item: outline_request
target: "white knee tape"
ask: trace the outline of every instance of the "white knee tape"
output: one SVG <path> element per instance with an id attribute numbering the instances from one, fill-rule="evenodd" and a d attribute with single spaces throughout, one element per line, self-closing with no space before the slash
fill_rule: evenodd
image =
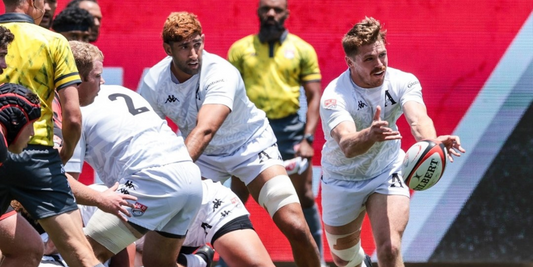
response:
<path id="1" fill-rule="evenodd" d="M 91 218 L 84 230 L 85 234 L 90 237 L 113 253 L 116 254 L 138 239 L 119 218 L 114 215 L 97 210 Z"/>
<path id="2" fill-rule="evenodd" d="M 357 266 L 361 264 L 365 258 L 365 254 L 363 249 L 361 246 L 361 242 L 360 237 L 357 243 L 353 246 L 345 249 L 338 249 L 343 247 L 343 243 L 347 243 L 351 241 L 355 233 L 342 235 L 337 235 L 329 234 L 327 231 L 326 234 L 331 253 L 335 255 L 348 263 L 345 267 L 353 267 Z"/>
<path id="3" fill-rule="evenodd" d="M 293 203 L 300 203 L 295 189 L 289 177 L 285 175 L 279 175 L 269 180 L 265 183 L 261 189 L 258 199 L 258 203 L 267 210 L 271 217 L 281 208 L 286 205 Z"/>

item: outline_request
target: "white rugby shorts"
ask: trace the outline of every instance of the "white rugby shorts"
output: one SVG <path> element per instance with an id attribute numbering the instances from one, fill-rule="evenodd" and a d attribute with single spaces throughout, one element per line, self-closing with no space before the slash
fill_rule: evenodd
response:
<path id="1" fill-rule="evenodd" d="M 204 196 L 201 207 L 196 218 L 191 226 L 184 242 L 182 246 L 195 247 L 199 247 L 212 242 L 213 237 L 218 231 L 222 227 L 229 222 L 237 218 L 245 215 L 249 215 L 249 213 L 239 198 L 227 187 L 226 187 L 219 182 L 214 182 L 210 180 L 203 180 Z"/>
<path id="2" fill-rule="evenodd" d="M 267 127 L 263 133 L 258 137 L 250 141 L 230 154 L 218 155 L 201 155 L 195 163 L 201 168 L 202 177 L 216 181 L 223 182 L 232 176 L 236 176 L 247 185 L 253 180 L 262 172 L 268 168 L 275 165 L 284 166 L 279 150 L 276 144 L 276 138 L 270 127 Z"/>
<path id="3" fill-rule="evenodd" d="M 331 226 L 342 226 L 351 222 L 357 218 L 361 209 L 365 204 L 369 196 L 374 193 L 386 195 L 402 195 L 409 198 L 410 194 L 408 186 L 404 183 L 401 171 L 403 158 L 399 159 L 381 174 L 371 179 L 350 181 L 346 180 L 339 180 L 334 177 L 324 177 L 321 179 L 322 205 L 322 218 L 324 223 Z"/>
<path id="4" fill-rule="evenodd" d="M 129 201 L 136 207 L 132 208 L 127 208 L 132 216 L 126 218 L 131 222 L 152 231 L 159 231 L 176 235 L 185 235 L 189 227 L 192 223 L 201 205 L 203 193 L 202 183 L 199 168 L 192 162 L 182 162 L 146 169 L 131 175 L 131 176 L 120 179 L 119 184 L 118 192 L 132 195 L 138 197 L 137 201 Z M 91 209 L 86 209 L 83 208 L 80 210 L 91 213 Z"/>

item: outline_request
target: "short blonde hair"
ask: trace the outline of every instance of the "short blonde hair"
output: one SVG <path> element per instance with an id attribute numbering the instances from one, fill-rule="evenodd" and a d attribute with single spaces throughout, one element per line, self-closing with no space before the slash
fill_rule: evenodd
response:
<path id="1" fill-rule="evenodd" d="M 189 38 L 196 34 L 202 34 L 202 27 L 196 15 L 188 12 L 172 12 L 168 17 L 165 22 L 162 33 L 162 38 L 165 43 L 170 44 L 173 42 L 180 42 Z"/>
<path id="2" fill-rule="evenodd" d="M 383 41 L 384 44 L 386 44 L 386 32 L 384 29 L 382 32 L 382 27 L 379 21 L 371 17 L 366 17 L 362 21 L 354 25 L 345 35 L 342 40 L 343 48 L 346 56 L 353 56 L 357 54 L 359 47 L 366 45 L 375 43 L 377 41 Z"/>
<path id="3" fill-rule="evenodd" d="M 104 59 L 103 53 L 96 46 L 89 43 L 82 42 L 76 41 L 69 41 L 70 46 L 74 57 L 77 68 L 82 79 L 87 79 L 90 72 L 93 68 L 93 61 L 98 60 L 103 61 Z"/>

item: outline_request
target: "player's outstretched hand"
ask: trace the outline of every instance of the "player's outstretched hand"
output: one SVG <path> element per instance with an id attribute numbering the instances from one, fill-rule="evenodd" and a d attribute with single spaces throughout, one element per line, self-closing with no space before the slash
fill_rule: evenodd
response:
<path id="1" fill-rule="evenodd" d="M 127 221 L 127 219 L 124 215 L 131 217 L 131 215 L 125 207 L 133 207 L 132 203 L 128 202 L 128 200 L 135 201 L 138 199 L 131 195 L 118 193 L 116 190 L 119 184 L 115 183 L 112 187 L 100 193 L 100 197 L 98 206 L 102 211 L 110 213 L 115 215 L 119 217 L 122 221 Z"/>
<path id="2" fill-rule="evenodd" d="M 447 150 L 448 159 L 452 162 L 453 162 L 453 156 L 460 157 L 461 154 L 459 152 L 463 153 L 467 152 L 462 148 L 460 141 L 460 139 L 458 136 L 450 135 L 443 135 L 437 137 L 437 140 L 443 143 L 445 146 Z"/>
<path id="3" fill-rule="evenodd" d="M 369 129 L 370 139 L 379 142 L 391 140 L 401 139 L 402 137 L 399 132 L 400 131 L 395 131 L 388 127 L 388 122 L 381 120 L 380 116 L 381 114 L 381 106 L 377 105 L 372 124 Z"/>

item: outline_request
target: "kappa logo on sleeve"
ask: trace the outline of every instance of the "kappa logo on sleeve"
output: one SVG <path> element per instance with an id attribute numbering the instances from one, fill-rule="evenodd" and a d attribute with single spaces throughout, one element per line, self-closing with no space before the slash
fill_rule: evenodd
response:
<path id="1" fill-rule="evenodd" d="M 337 103 L 336 99 L 328 99 L 324 101 L 324 107 L 327 109 L 335 109 L 337 107 Z"/>

